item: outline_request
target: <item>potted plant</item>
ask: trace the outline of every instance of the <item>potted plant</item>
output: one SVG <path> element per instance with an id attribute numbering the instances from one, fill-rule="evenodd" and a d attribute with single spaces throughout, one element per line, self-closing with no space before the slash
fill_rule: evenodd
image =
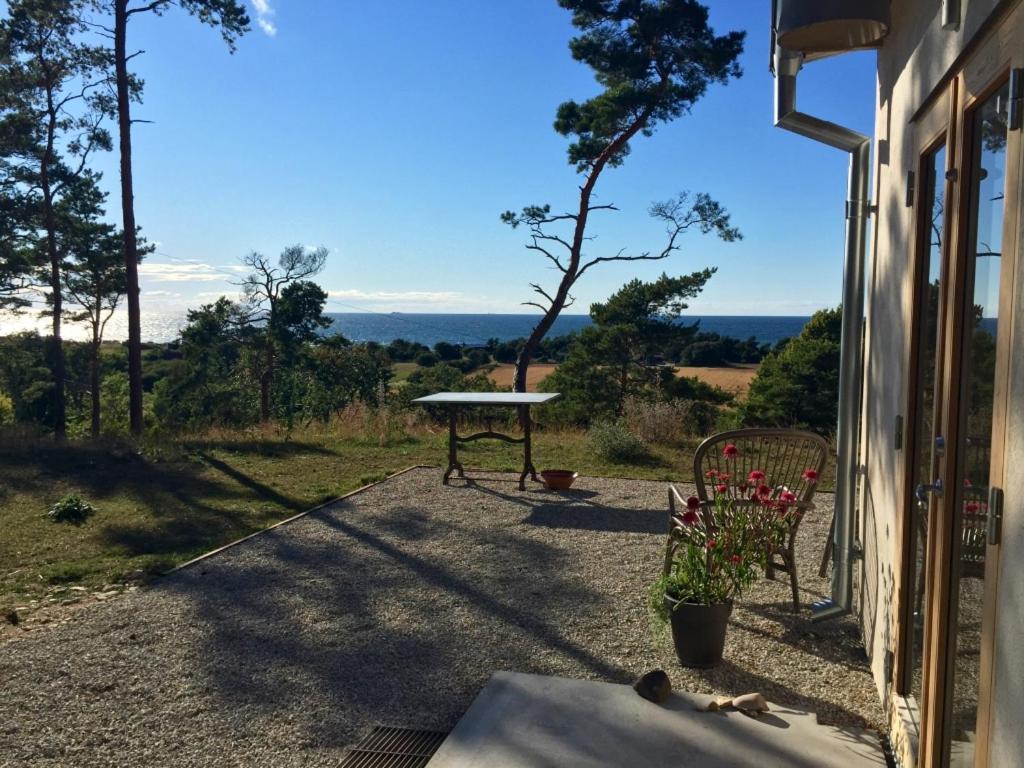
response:
<path id="1" fill-rule="evenodd" d="M 714 499 L 706 503 L 691 495 L 684 503 L 673 487 L 674 500 L 686 506 L 681 514 L 673 512 L 674 525 L 668 545 L 665 573 L 651 586 L 650 605 L 656 616 L 669 623 L 677 656 L 684 666 L 702 668 L 714 667 L 722 660 L 728 620 L 735 600 L 755 581 L 773 549 L 782 539 L 789 523 L 788 516 L 799 513 L 794 506 L 797 497 L 786 488 L 768 486 L 761 471 L 751 472 L 748 479 L 734 486 L 729 485 L 729 474 L 713 472 L 708 475 L 715 483 Z"/>

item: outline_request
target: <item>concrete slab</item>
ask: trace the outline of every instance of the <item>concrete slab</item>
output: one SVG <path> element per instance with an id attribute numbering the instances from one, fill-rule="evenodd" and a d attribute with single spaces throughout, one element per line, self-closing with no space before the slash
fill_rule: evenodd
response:
<path id="1" fill-rule="evenodd" d="M 712 697 L 682 692 L 674 694 L 663 706 L 641 699 L 630 686 L 508 672 L 495 673 L 429 763 L 427 768 L 639 768 L 643 766 L 719 768 L 765 768 L 769 766 L 791 766 L 798 768 L 883 768 L 886 764 L 877 736 L 870 732 L 821 726 L 813 714 L 772 704 L 770 713 L 754 720 L 737 712 L 702 712 Z"/>

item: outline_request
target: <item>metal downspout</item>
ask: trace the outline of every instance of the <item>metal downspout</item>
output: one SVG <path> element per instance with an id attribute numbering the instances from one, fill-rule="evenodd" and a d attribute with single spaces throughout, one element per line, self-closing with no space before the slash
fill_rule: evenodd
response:
<path id="1" fill-rule="evenodd" d="M 850 162 L 846 211 L 846 238 L 843 295 L 837 436 L 837 469 L 831 598 L 812 605 L 813 620 L 820 621 L 848 614 L 852 608 L 853 585 L 854 516 L 857 472 L 857 438 L 859 426 L 861 385 L 863 370 L 862 358 L 867 222 L 871 211 L 868 190 L 870 138 L 850 129 L 796 111 L 796 81 L 804 56 L 777 47 L 775 53 L 775 125 L 782 128 L 850 153 Z"/>

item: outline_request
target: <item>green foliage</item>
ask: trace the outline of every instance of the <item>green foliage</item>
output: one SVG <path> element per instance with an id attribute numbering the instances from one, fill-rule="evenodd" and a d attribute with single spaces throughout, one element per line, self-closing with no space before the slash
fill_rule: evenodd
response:
<path id="1" fill-rule="evenodd" d="M 827 436 L 834 431 L 837 419 L 839 370 L 842 314 L 840 308 L 816 312 L 799 335 L 766 357 L 751 384 L 746 400 L 741 409 L 741 419 L 747 426 L 763 426 L 805 428 Z"/>
<path id="2" fill-rule="evenodd" d="M 76 495 L 72 494 L 61 499 L 50 508 L 48 515 L 53 522 L 80 525 L 84 524 L 88 518 L 95 513 L 95 508 L 88 502 Z"/>
<path id="3" fill-rule="evenodd" d="M 170 375 L 154 385 L 154 414 L 159 425 L 172 431 L 216 425 L 239 425 L 253 423 L 258 417 L 258 406 L 246 368 L 245 329 L 244 311 L 239 305 L 223 297 L 212 303 L 187 312 L 187 324 L 182 333 L 182 363 L 171 370 Z"/>
<path id="4" fill-rule="evenodd" d="M 15 421 L 13 401 L 5 392 L 0 391 L 0 426 L 12 424 Z"/>
<path id="5" fill-rule="evenodd" d="M 582 32 L 569 43 L 573 58 L 590 66 L 604 91 L 584 102 L 568 101 L 559 106 L 554 127 L 561 135 L 575 138 L 569 149 L 569 159 L 582 173 L 609 149 L 613 150 L 608 162 L 612 167 L 621 163 L 629 151 L 628 142 L 620 139 L 633 126 L 650 136 L 656 126 L 688 112 L 713 81 L 722 83 L 741 74 L 737 59 L 742 50 L 744 33 L 736 31 L 717 37 L 708 26 L 708 9 L 693 0 L 559 0 L 560 5 L 573 13 L 572 24 Z"/>
<path id="6" fill-rule="evenodd" d="M 687 500 L 685 508 L 676 512 L 682 516 L 683 526 L 675 531 L 669 546 L 676 544 L 668 574 L 658 578 L 652 586 L 649 595 L 649 607 L 659 619 L 668 620 L 668 607 L 665 603 L 664 596 L 680 602 L 708 605 L 720 604 L 741 596 L 743 591 L 755 581 L 774 547 L 788 526 L 784 508 L 781 515 L 774 501 L 738 502 L 723 494 L 717 496 L 712 504 L 700 505 L 695 496 Z"/>
<path id="7" fill-rule="evenodd" d="M 649 449 L 645 442 L 628 430 L 625 425 L 617 421 L 600 421 L 593 424 L 587 432 L 588 442 L 597 456 L 605 460 L 617 463 L 642 463 L 650 460 L 651 454 Z"/>
<path id="8" fill-rule="evenodd" d="M 293 371 L 295 403 L 280 416 L 286 419 L 298 414 L 305 419 L 317 419 L 325 423 L 356 400 L 375 407 L 379 405 L 392 374 L 389 360 L 382 348 L 372 348 L 365 345 L 352 345 L 338 335 L 319 344 L 311 345 L 306 348 L 302 365 Z"/>
<path id="9" fill-rule="evenodd" d="M 127 374 L 118 372 L 104 377 L 101 386 L 101 408 L 104 415 L 104 423 L 105 431 L 116 433 L 127 434 L 129 430 L 129 386 Z"/>
<path id="10" fill-rule="evenodd" d="M 461 368 L 467 373 L 485 366 L 491 362 L 491 358 L 487 351 L 482 349 L 469 349 L 464 352 Z"/>
<path id="11" fill-rule="evenodd" d="M 396 401 L 400 407 L 417 408 L 411 401 L 417 398 L 444 391 L 449 392 L 496 392 L 496 385 L 484 374 L 465 375 L 461 370 L 449 364 L 441 363 L 429 368 L 423 368 L 412 373 L 408 378 L 406 383 L 396 394 Z M 433 419 L 440 422 L 447 418 L 447 409 L 442 406 L 428 406 L 423 409 Z"/>
<path id="12" fill-rule="evenodd" d="M 415 356 L 415 360 L 416 364 L 424 368 L 430 368 L 436 366 L 439 361 L 437 356 L 435 353 L 427 351 L 428 352 L 422 352 Z"/>
<path id="13" fill-rule="evenodd" d="M 687 306 L 686 300 L 695 297 L 714 273 L 711 269 L 678 277 L 670 277 L 664 274 L 653 282 L 631 280 L 605 302 L 591 305 L 591 317 L 594 324 L 584 329 L 574 338 L 565 362 L 545 380 L 544 386 L 563 393 L 554 407 L 561 417 L 577 423 L 589 423 L 596 419 L 607 419 L 619 416 L 628 397 L 640 394 L 653 398 L 676 386 L 674 372 L 664 364 L 663 352 L 667 347 L 681 345 L 695 333 L 696 325 L 682 325 L 677 320 Z"/>
<path id="14" fill-rule="evenodd" d="M 760 344 L 753 335 L 744 341 L 714 333 L 698 333 L 673 357 L 684 366 L 720 366 L 732 363 L 759 363 L 770 349 L 768 344 Z"/>
<path id="15" fill-rule="evenodd" d="M 421 353 L 431 351 L 425 345 L 399 338 L 389 343 L 386 348 L 387 353 L 390 359 L 395 362 L 411 362 Z"/>
<path id="16" fill-rule="evenodd" d="M 462 355 L 462 350 L 460 346 L 444 341 L 439 341 L 434 346 L 433 350 L 438 359 L 444 362 L 450 362 L 459 359 Z"/>

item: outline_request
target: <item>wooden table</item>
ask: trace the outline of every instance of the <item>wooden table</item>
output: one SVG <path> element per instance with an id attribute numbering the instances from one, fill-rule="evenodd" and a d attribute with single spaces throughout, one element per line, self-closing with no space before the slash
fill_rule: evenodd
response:
<path id="1" fill-rule="evenodd" d="M 465 443 L 481 439 L 495 439 L 524 446 L 524 464 L 519 483 L 520 490 L 525 490 L 525 479 L 529 475 L 535 482 L 538 478 L 532 459 L 530 407 L 546 403 L 558 397 L 561 393 L 497 393 L 441 392 L 411 401 L 425 405 L 447 405 L 449 416 L 449 462 L 443 478 L 443 484 L 447 484 L 453 471 L 457 471 L 460 477 L 465 477 L 463 467 L 456 456 L 458 443 Z M 457 434 L 457 418 L 460 407 L 503 406 L 516 408 L 523 431 L 522 437 L 516 438 L 492 430 L 489 424 L 485 431 L 463 437 Z"/>

